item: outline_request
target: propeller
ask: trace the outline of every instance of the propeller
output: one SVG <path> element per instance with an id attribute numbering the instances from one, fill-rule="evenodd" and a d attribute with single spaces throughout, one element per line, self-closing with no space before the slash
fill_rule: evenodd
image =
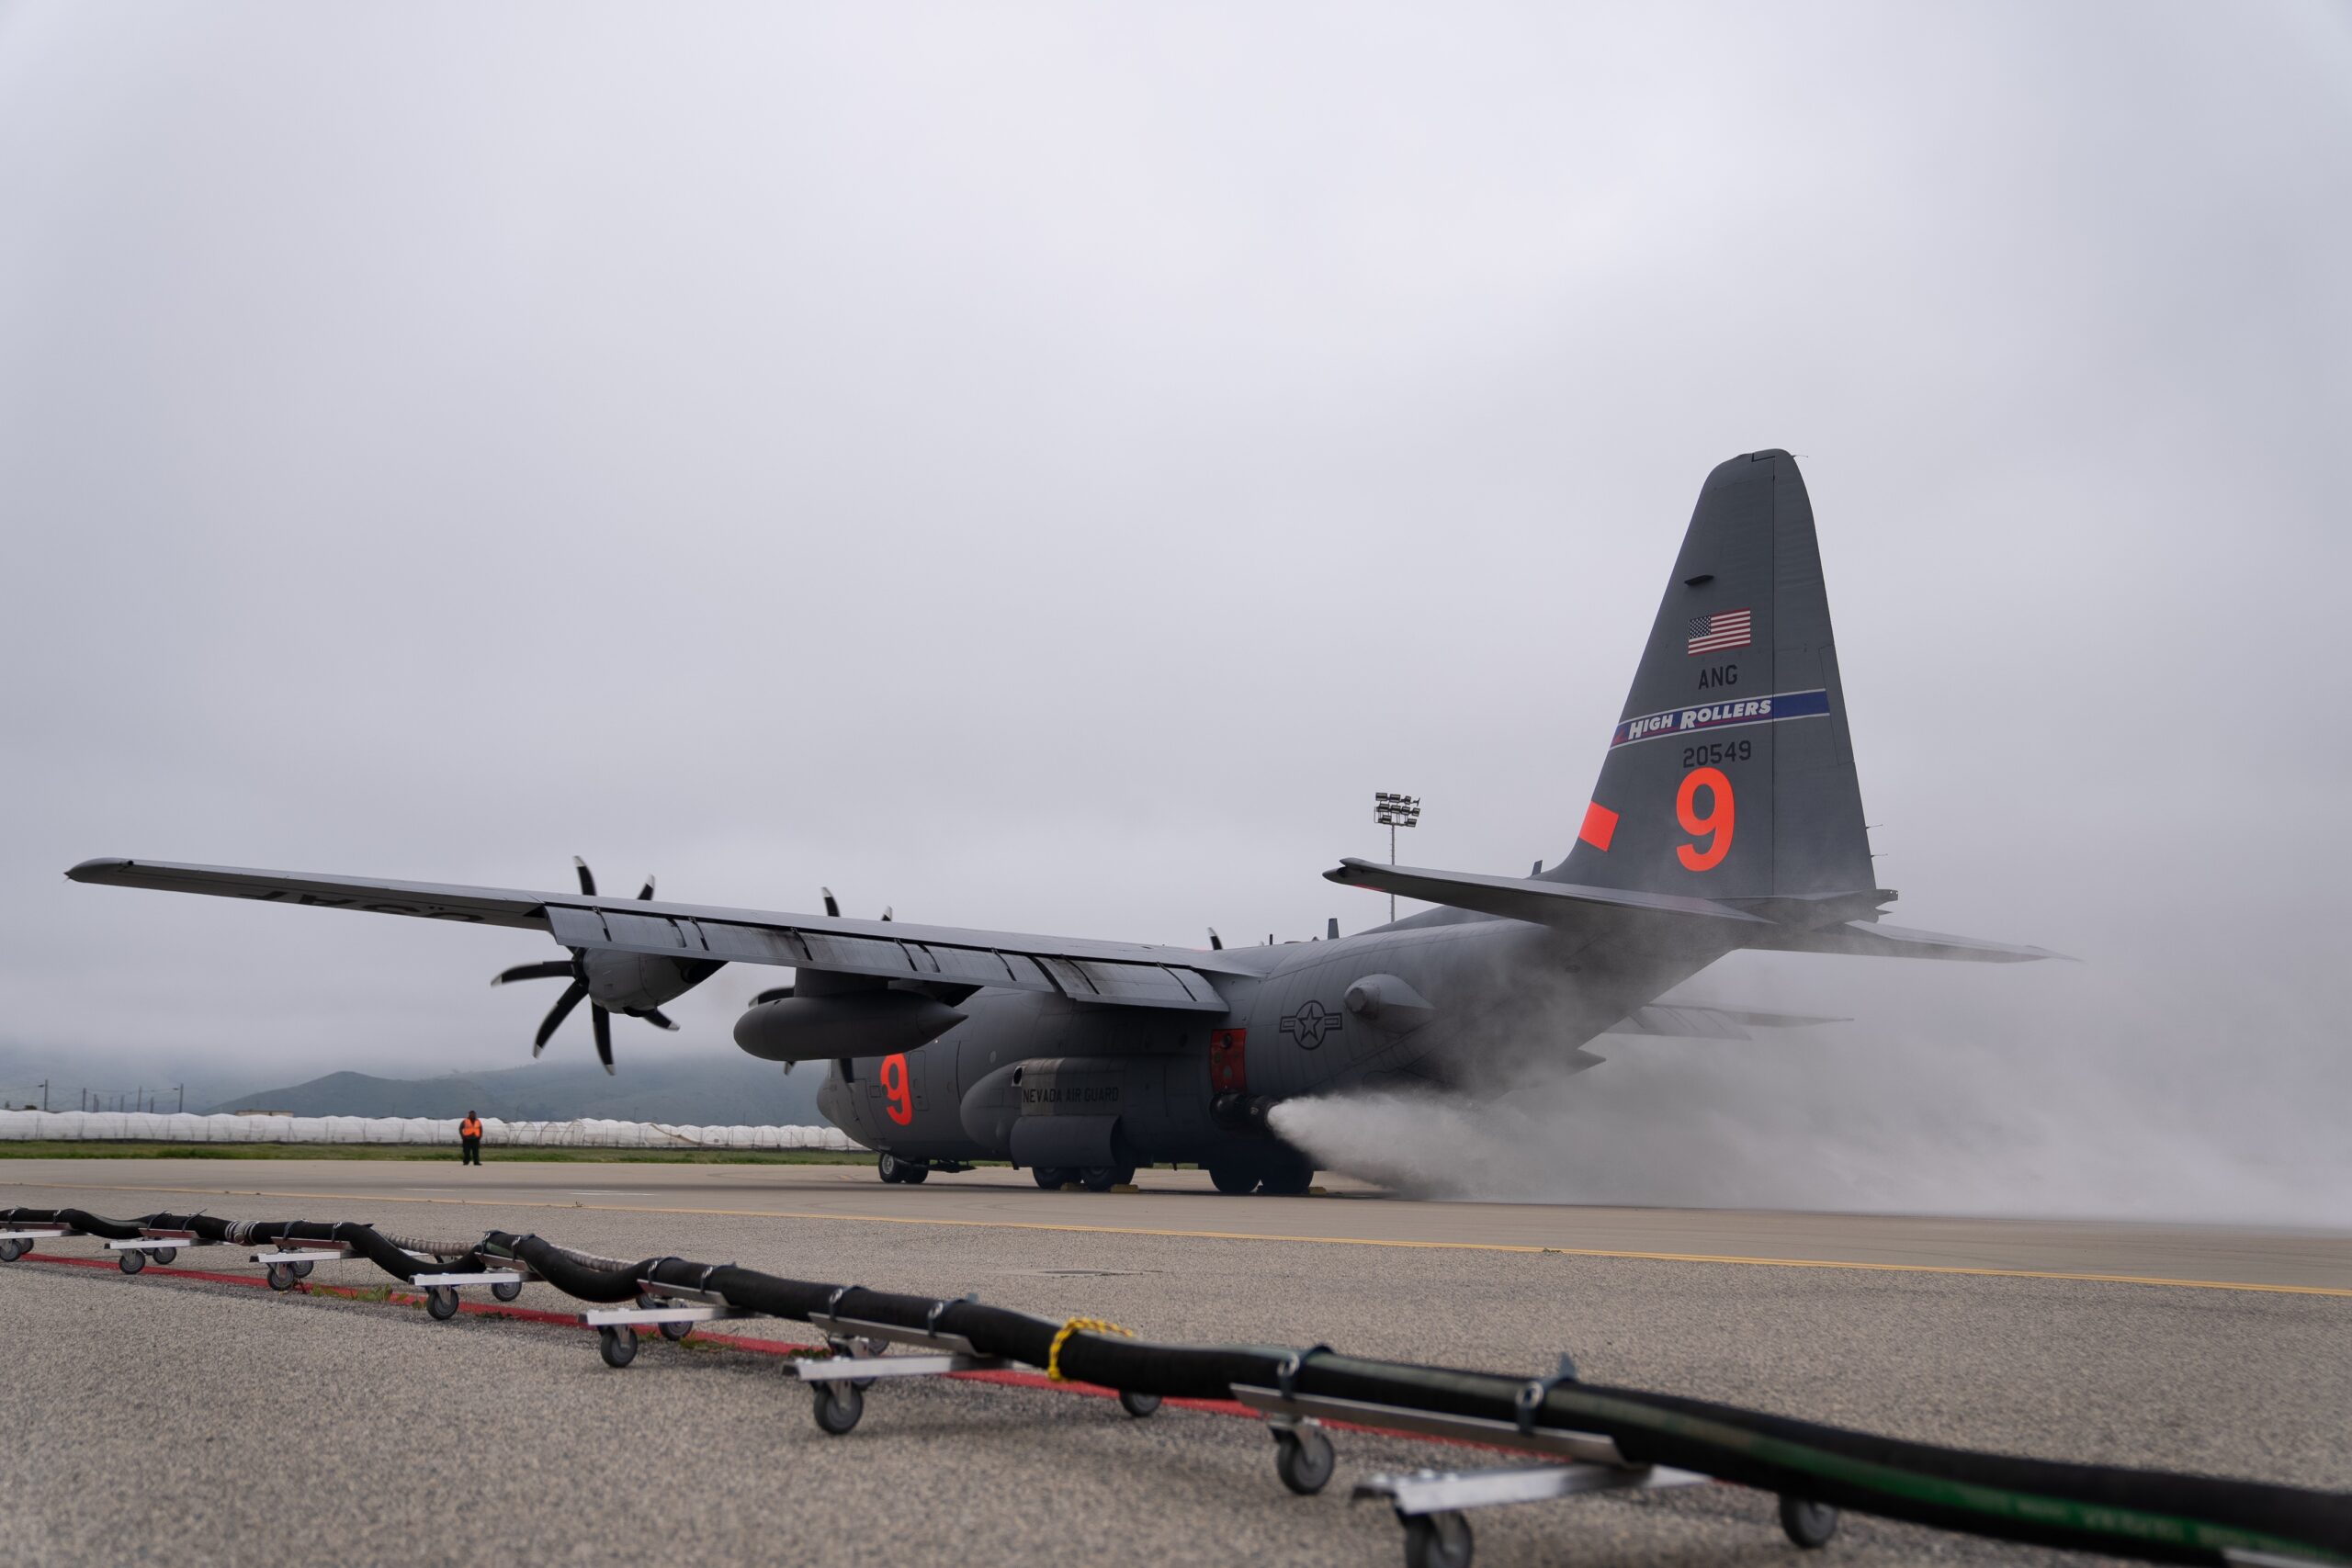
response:
<path id="1" fill-rule="evenodd" d="M 492 981 L 493 987 L 515 981 L 563 977 L 571 982 L 545 1017 L 535 1036 L 531 1054 L 537 1058 L 560 1025 L 590 993 L 585 951 L 573 948 L 568 960 L 552 960 L 513 966 L 498 974 Z M 592 1003 L 591 1021 L 595 1054 L 607 1074 L 615 1073 L 609 1010 L 602 1005 Z M 594 874 L 582 857 L 573 857 L 581 893 L 594 897 L 598 891 Z M 655 1007 L 634 1010 L 633 1014 L 673 1032 L 679 1027 Z M 640 900 L 650 900 L 655 891 L 655 878 L 649 874 L 637 897 Z"/>

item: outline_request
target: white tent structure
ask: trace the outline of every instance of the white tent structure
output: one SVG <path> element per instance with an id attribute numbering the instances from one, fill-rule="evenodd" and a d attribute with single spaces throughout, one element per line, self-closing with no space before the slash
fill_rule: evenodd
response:
<path id="1" fill-rule="evenodd" d="M 144 1141 L 181 1143 L 370 1144 L 455 1146 L 458 1119 L 330 1117 L 175 1113 L 0 1111 L 0 1141 Z M 839 1129 L 828 1126 L 699 1126 L 588 1119 L 561 1122 L 514 1122 L 485 1117 L 483 1126 L 485 1146 L 853 1150 L 856 1147 Z"/>

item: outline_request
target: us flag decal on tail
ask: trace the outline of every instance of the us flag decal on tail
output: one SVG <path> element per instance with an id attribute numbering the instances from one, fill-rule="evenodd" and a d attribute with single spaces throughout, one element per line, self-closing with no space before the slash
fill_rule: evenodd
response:
<path id="1" fill-rule="evenodd" d="M 1749 646 L 1751 639 L 1751 612 L 1747 608 L 1735 611 L 1691 617 L 1687 626 L 1687 653 L 1695 655 Z"/>

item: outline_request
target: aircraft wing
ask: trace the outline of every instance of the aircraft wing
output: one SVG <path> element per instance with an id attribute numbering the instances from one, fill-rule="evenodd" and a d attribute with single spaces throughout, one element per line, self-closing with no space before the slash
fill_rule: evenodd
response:
<path id="1" fill-rule="evenodd" d="M 117 859 L 93 859 L 65 874 L 76 882 L 149 888 L 543 931 L 565 946 L 695 960 L 758 964 L 965 986 L 1027 989 L 1103 1004 L 1223 1012 L 1228 1007 L 1207 976 L 1253 972 L 1217 953 L 1185 948 L 696 906 L 571 893 L 552 893 Z"/>

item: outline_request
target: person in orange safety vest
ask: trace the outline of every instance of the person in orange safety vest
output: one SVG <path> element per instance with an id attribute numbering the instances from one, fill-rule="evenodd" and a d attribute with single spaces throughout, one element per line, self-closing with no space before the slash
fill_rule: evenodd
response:
<path id="1" fill-rule="evenodd" d="M 461 1159 L 464 1164 L 479 1166 L 481 1162 L 481 1149 L 482 1134 L 482 1124 L 477 1113 L 469 1111 L 458 1128 L 461 1143 Z"/>

